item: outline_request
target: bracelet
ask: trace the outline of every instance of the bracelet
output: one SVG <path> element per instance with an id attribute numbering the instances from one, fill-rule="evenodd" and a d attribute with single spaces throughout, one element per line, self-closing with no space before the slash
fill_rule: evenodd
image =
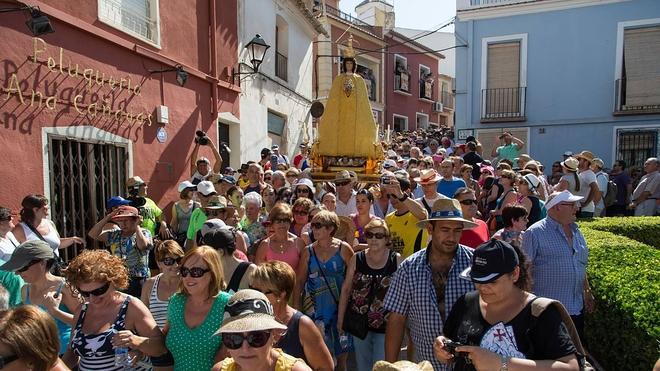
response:
<path id="1" fill-rule="evenodd" d="M 499 355 L 501 363 L 501 365 L 499 371 L 508 371 L 508 363 L 511 358 L 512 357 L 507 356 Z"/>

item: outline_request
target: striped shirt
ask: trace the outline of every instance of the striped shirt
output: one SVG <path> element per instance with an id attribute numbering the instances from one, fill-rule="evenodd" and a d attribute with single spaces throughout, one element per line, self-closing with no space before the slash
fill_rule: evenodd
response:
<path id="1" fill-rule="evenodd" d="M 433 353 L 433 342 L 436 337 L 442 335 L 443 321 L 437 306 L 437 299 L 427 252 L 432 248 L 430 244 L 427 248 L 415 253 L 402 262 L 393 279 L 384 301 L 384 306 L 386 310 L 406 316 L 412 340 L 417 350 L 416 355 L 418 361 L 429 360 L 432 364 L 435 370 L 448 370 L 450 367 L 437 361 Z M 469 281 L 458 278 L 459 274 L 465 269 L 471 265 L 472 249 L 462 245 L 458 245 L 455 257 L 449 271 L 445 288 L 445 313 L 449 314 L 455 302 L 463 295 L 475 289 L 474 285 Z"/>
<path id="2" fill-rule="evenodd" d="M 531 226 L 523 235 L 522 248 L 532 265 L 533 293 L 538 296 L 550 298 L 560 301 L 571 315 L 579 315 L 583 308 L 583 286 L 586 275 L 586 268 L 588 260 L 588 251 L 585 239 L 579 230 L 577 224 L 571 222 L 570 227 L 573 235 L 572 246 L 569 245 L 568 239 L 560 223 L 550 217 L 546 217 Z"/>
<path id="3" fill-rule="evenodd" d="M 167 320 L 167 311 L 169 300 L 165 301 L 160 300 L 157 295 L 159 283 L 162 276 L 162 273 L 156 276 L 155 281 L 152 287 L 149 298 L 149 310 L 160 329 L 163 328 Z"/>

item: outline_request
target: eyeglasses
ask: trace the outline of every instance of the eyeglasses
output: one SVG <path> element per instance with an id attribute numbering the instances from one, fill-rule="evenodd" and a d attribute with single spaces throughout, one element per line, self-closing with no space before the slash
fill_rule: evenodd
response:
<path id="1" fill-rule="evenodd" d="M 468 199 L 460 201 L 461 204 L 464 205 L 470 206 L 471 205 L 477 204 L 477 201 L 473 199 Z"/>
<path id="2" fill-rule="evenodd" d="M 224 214 L 225 210 L 223 209 L 206 209 L 206 212 L 207 216 L 219 216 L 223 214 Z"/>
<path id="3" fill-rule="evenodd" d="M 166 257 L 161 260 L 162 263 L 167 266 L 171 266 L 175 263 L 179 265 L 182 259 L 181 257 L 174 258 L 170 257 Z"/>
<path id="4" fill-rule="evenodd" d="M 305 188 L 299 188 L 295 190 L 297 191 L 295 192 L 300 193 L 309 193 L 309 189 Z"/>
<path id="5" fill-rule="evenodd" d="M 10 355 L 8 356 L 0 356 L 0 369 L 4 368 L 4 366 L 5 366 L 19 359 L 20 358 L 16 355 Z"/>
<path id="6" fill-rule="evenodd" d="M 291 220 L 287 218 L 276 218 L 272 220 L 273 225 L 274 224 L 284 224 L 291 223 Z"/>
<path id="7" fill-rule="evenodd" d="M 180 275 L 183 277 L 187 277 L 189 273 L 192 278 L 198 278 L 202 277 L 205 273 L 210 272 L 210 269 L 206 269 L 199 267 L 193 267 L 189 268 L 185 267 L 181 267 L 180 270 Z"/>
<path id="8" fill-rule="evenodd" d="M 301 216 L 307 216 L 308 214 L 308 212 L 307 211 L 299 210 L 294 210 L 293 213 L 294 215 Z"/>
<path id="9" fill-rule="evenodd" d="M 264 181 L 268 182 L 271 181 L 272 178 L 270 177 L 264 177 Z"/>
<path id="10" fill-rule="evenodd" d="M 249 346 L 255 348 L 260 348 L 264 346 L 268 341 L 270 337 L 271 333 L 267 330 L 257 331 L 248 332 L 245 336 L 241 333 L 222 333 L 222 343 L 229 349 L 234 350 L 239 349 L 242 345 L 244 340 L 246 340 Z"/>
<path id="11" fill-rule="evenodd" d="M 314 229 L 320 229 L 327 226 L 327 225 L 320 223 L 311 223 L 311 227 Z"/>
<path id="12" fill-rule="evenodd" d="M 368 239 L 376 238 L 377 239 L 382 239 L 386 237 L 386 234 L 384 233 L 379 233 L 365 232 L 365 237 Z"/>
<path id="13" fill-rule="evenodd" d="M 106 293 L 109 288 L 110 284 L 111 283 L 107 282 L 102 286 L 93 290 L 88 291 L 84 291 L 80 289 L 78 289 L 78 291 L 81 295 L 82 296 L 86 298 L 92 296 L 100 296 Z"/>
<path id="14" fill-rule="evenodd" d="M 28 263 L 28 264 L 17 270 L 18 273 L 21 273 L 26 271 L 32 266 L 40 262 L 40 260 L 33 260 Z"/>
<path id="15" fill-rule="evenodd" d="M 339 187 L 348 185 L 349 183 L 350 185 L 350 181 L 343 181 L 339 182 L 335 182 L 335 185 Z"/>

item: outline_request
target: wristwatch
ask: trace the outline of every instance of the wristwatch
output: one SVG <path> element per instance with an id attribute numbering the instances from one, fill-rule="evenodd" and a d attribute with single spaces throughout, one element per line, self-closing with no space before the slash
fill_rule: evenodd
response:
<path id="1" fill-rule="evenodd" d="M 404 193 L 402 197 L 398 198 L 398 199 L 400 202 L 404 202 L 407 198 L 408 200 L 408 195 Z"/>
<path id="2" fill-rule="evenodd" d="M 507 356 L 499 355 L 501 363 L 501 365 L 499 371 L 508 371 L 508 363 L 511 357 Z"/>

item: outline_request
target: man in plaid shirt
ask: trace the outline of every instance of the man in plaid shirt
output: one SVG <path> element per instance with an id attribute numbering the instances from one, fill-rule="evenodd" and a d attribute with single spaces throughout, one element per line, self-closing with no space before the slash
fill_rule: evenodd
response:
<path id="1" fill-rule="evenodd" d="M 385 357 L 387 362 L 395 362 L 398 358 L 406 324 L 409 326 L 411 338 L 416 350 L 416 361 L 427 360 L 431 362 L 435 370 L 448 370 L 448 366 L 437 361 L 433 354 L 433 340 L 442 333 L 443 324 L 453 305 L 460 296 L 475 289 L 473 283 L 459 278 L 459 274 L 471 265 L 472 249 L 458 243 L 463 230 L 474 228 L 477 224 L 463 218 L 459 202 L 454 199 L 440 199 L 434 202 L 429 218 L 417 223 L 418 228 L 427 228 L 431 239 L 428 247 L 412 255 L 404 261 L 396 272 L 386 296 L 384 306 L 389 312 L 385 343 Z"/>

